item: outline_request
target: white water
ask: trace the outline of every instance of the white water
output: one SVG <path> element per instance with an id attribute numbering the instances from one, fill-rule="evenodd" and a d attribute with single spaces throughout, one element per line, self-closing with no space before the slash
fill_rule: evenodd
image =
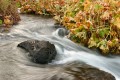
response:
<path id="1" fill-rule="evenodd" d="M 36 76 L 38 80 L 42 79 L 39 77 L 40 73 L 37 71 L 42 70 L 33 66 L 39 66 L 36 64 L 32 63 L 27 59 L 26 58 L 24 54 L 25 52 L 20 50 L 16 47 L 18 43 L 30 39 L 45 40 L 50 41 L 50 42 L 55 44 L 58 54 L 55 60 L 51 63 L 49 64 L 64 64 L 68 62 L 77 61 L 82 61 L 88 64 L 110 73 L 116 77 L 116 80 L 120 80 L 120 57 L 115 56 L 109 57 L 104 57 L 98 54 L 98 52 L 92 51 L 88 49 L 81 46 L 79 46 L 71 41 L 65 37 L 63 37 L 64 33 L 65 30 L 59 32 L 59 30 L 63 30 L 61 29 L 56 30 L 56 29 L 54 26 L 54 21 L 51 19 L 43 18 L 35 16 L 27 15 L 22 15 L 22 20 L 19 24 L 19 25 L 14 26 L 11 30 L 10 33 L 1 33 L 0 36 L 0 76 L 0 80 L 36 80 Z M 11 69 L 13 70 L 8 70 Z M 15 68 L 15 72 L 14 70 Z M 4 77 L 3 75 L 4 73 Z M 8 74 L 10 75 L 7 75 Z M 37 77 L 36 75 L 37 74 Z M 38 74 L 39 73 L 39 75 Z"/>

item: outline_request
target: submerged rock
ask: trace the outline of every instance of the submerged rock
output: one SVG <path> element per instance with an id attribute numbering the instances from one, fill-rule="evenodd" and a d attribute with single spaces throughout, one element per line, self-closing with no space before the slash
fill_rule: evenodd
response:
<path id="1" fill-rule="evenodd" d="M 18 43 L 18 47 L 20 47 L 24 49 L 29 52 L 29 56 L 31 57 L 32 61 L 36 62 L 37 63 L 45 64 L 51 62 L 55 57 L 57 53 L 54 45 L 52 44 L 48 41 L 44 41 L 32 40 L 27 40 L 29 41 L 25 41 L 19 44 Z"/>
<path id="2" fill-rule="evenodd" d="M 46 79 L 45 77 L 44 80 L 115 80 L 115 77 L 108 73 L 100 70 L 96 68 L 91 66 L 84 63 L 80 63 L 76 62 L 78 63 L 72 63 L 65 65 L 63 66 L 65 67 L 63 67 L 57 71 L 56 69 L 57 72 L 53 75 L 50 77 Z"/>

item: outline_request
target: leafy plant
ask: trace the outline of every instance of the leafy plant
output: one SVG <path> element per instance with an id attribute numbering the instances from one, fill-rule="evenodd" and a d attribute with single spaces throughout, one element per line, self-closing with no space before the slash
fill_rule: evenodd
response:
<path id="1" fill-rule="evenodd" d="M 70 30 L 70 36 L 69 38 L 75 42 L 76 42 L 89 47 L 90 48 L 99 48 L 102 52 L 103 54 L 107 54 L 111 53 L 116 54 L 120 54 L 120 6 L 117 5 L 120 3 L 120 1 L 112 0 L 97 1 L 97 0 L 92 1 L 90 0 L 86 0 L 80 1 L 82 0 L 77 0 L 77 2 L 73 2 L 70 4 L 68 4 L 64 13 L 64 15 L 61 19 L 62 24 L 68 29 Z"/>
<path id="2" fill-rule="evenodd" d="M 62 5 L 63 7 L 65 3 L 64 0 L 41 0 L 37 1 L 33 0 L 29 0 L 23 1 L 19 0 L 16 2 L 20 2 L 22 6 L 21 9 L 21 13 L 32 13 L 44 15 L 56 15 L 60 13 L 61 11 Z"/>
<path id="3" fill-rule="evenodd" d="M 0 25 L 4 24 L 3 23 L 2 19 L 1 21 L 0 19 Z"/>
<path id="4" fill-rule="evenodd" d="M 20 16 L 19 16 L 17 8 L 15 4 L 16 4 L 16 2 L 11 0 L 0 0 L 0 24 L 5 24 L 3 25 L 7 27 L 17 23 L 20 19 Z"/>

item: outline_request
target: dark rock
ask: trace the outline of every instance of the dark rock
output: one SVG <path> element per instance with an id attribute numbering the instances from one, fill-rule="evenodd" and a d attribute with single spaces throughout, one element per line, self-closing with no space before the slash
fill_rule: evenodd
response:
<path id="1" fill-rule="evenodd" d="M 58 30 L 58 35 L 62 37 L 64 37 L 64 36 L 69 34 L 69 31 L 67 29 L 63 28 L 56 29 Z"/>
<path id="2" fill-rule="evenodd" d="M 29 56 L 31 57 L 32 61 L 36 62 L 37 63 L 45 64 L 51 62 L 55 57 L 57 53 L 54 45 L 47 41 L 43 41 L 33 40 L 29 40 L 24 42 L 23 42 L 19 44 L 18 43 L 18 47 L 20 47 L 24 49 L 29 52 Z"/>
<path id="3" fill-rule="evenodd" d="M 53 75 L 50 77 L 46 79 L 45 77 L 44 80 L 115 80 L 115 77 L 108 73 L 100 70 L 96 68 L 91 66 L 84 63 L 71 63 L 73 64 L 69 63 L 71 64 L 64 65 L 64 67 L 60 67 L 62 68 L 57 70 L 59 71 L 55 70 L 58 71 Z"/>
<path id="4" fill-rule="evenodd" d="M 53 34 L 53 35 L 58 36 L 62 38 L 69 34 L 69 31 L 67 29 L 63 28 L 60 28 L 56 30 Z"/>

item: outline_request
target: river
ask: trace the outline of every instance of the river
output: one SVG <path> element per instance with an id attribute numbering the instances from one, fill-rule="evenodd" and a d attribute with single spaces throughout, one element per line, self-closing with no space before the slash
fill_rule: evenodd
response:
<path id="1" fill-rule="evenodd" d="M 27 53 L 27 52 L 17 47 L 17 43 L 18 45 L 19 43 L 30 39 L 45 40 L 49 41 L 52 43 L 54 43 L 57 50 L 58 54 L 55 60 L 51 63 L 48 63 L 54 65 L 65 64 L 69 62 L 76 61 L 81 61 L 85 62 L 85 63 L 93 66 L 110 73 L 115 76 L 116 80 L 120 80 L 120 57 L 118 56 L 113 56 L 107 57 L 101 56 L 98 52 L 94 51 L 92 51 L 86 48 L 76 44 L 69 40 L 66 36 L 64 38 L 63 35 L 64 35 L 64 29 L 60 28 L 61 29 L 57 28 L 60 26 L 54 26 L 54 20 L 50 18 L 43 17 L 30 15 L 21 15 L 21 20 L 18 25 L 13 26 L 8 33 L 0 33 L 0 80 L 41 80 L 43 76 L 44 77 L 49 74 L 49 75 L 53 73 L 55 68 L 51 68 L 44 65 L 44 66 L 30 62 L 26 55 Z M 51 71 L 51 73 L 47 73 L 47 71 Z M 43 67 L 47 67 L 45 68 L 43 70 Z M 43 71 L 42 72 L 42 73 L 39 72 Z M 39 76 L 42 75 L 42 77 Z M 62 30 L 63 30 L 63 31 L 59 31 Z M 61 35 L 62 33 L 62 37 Z"/>

